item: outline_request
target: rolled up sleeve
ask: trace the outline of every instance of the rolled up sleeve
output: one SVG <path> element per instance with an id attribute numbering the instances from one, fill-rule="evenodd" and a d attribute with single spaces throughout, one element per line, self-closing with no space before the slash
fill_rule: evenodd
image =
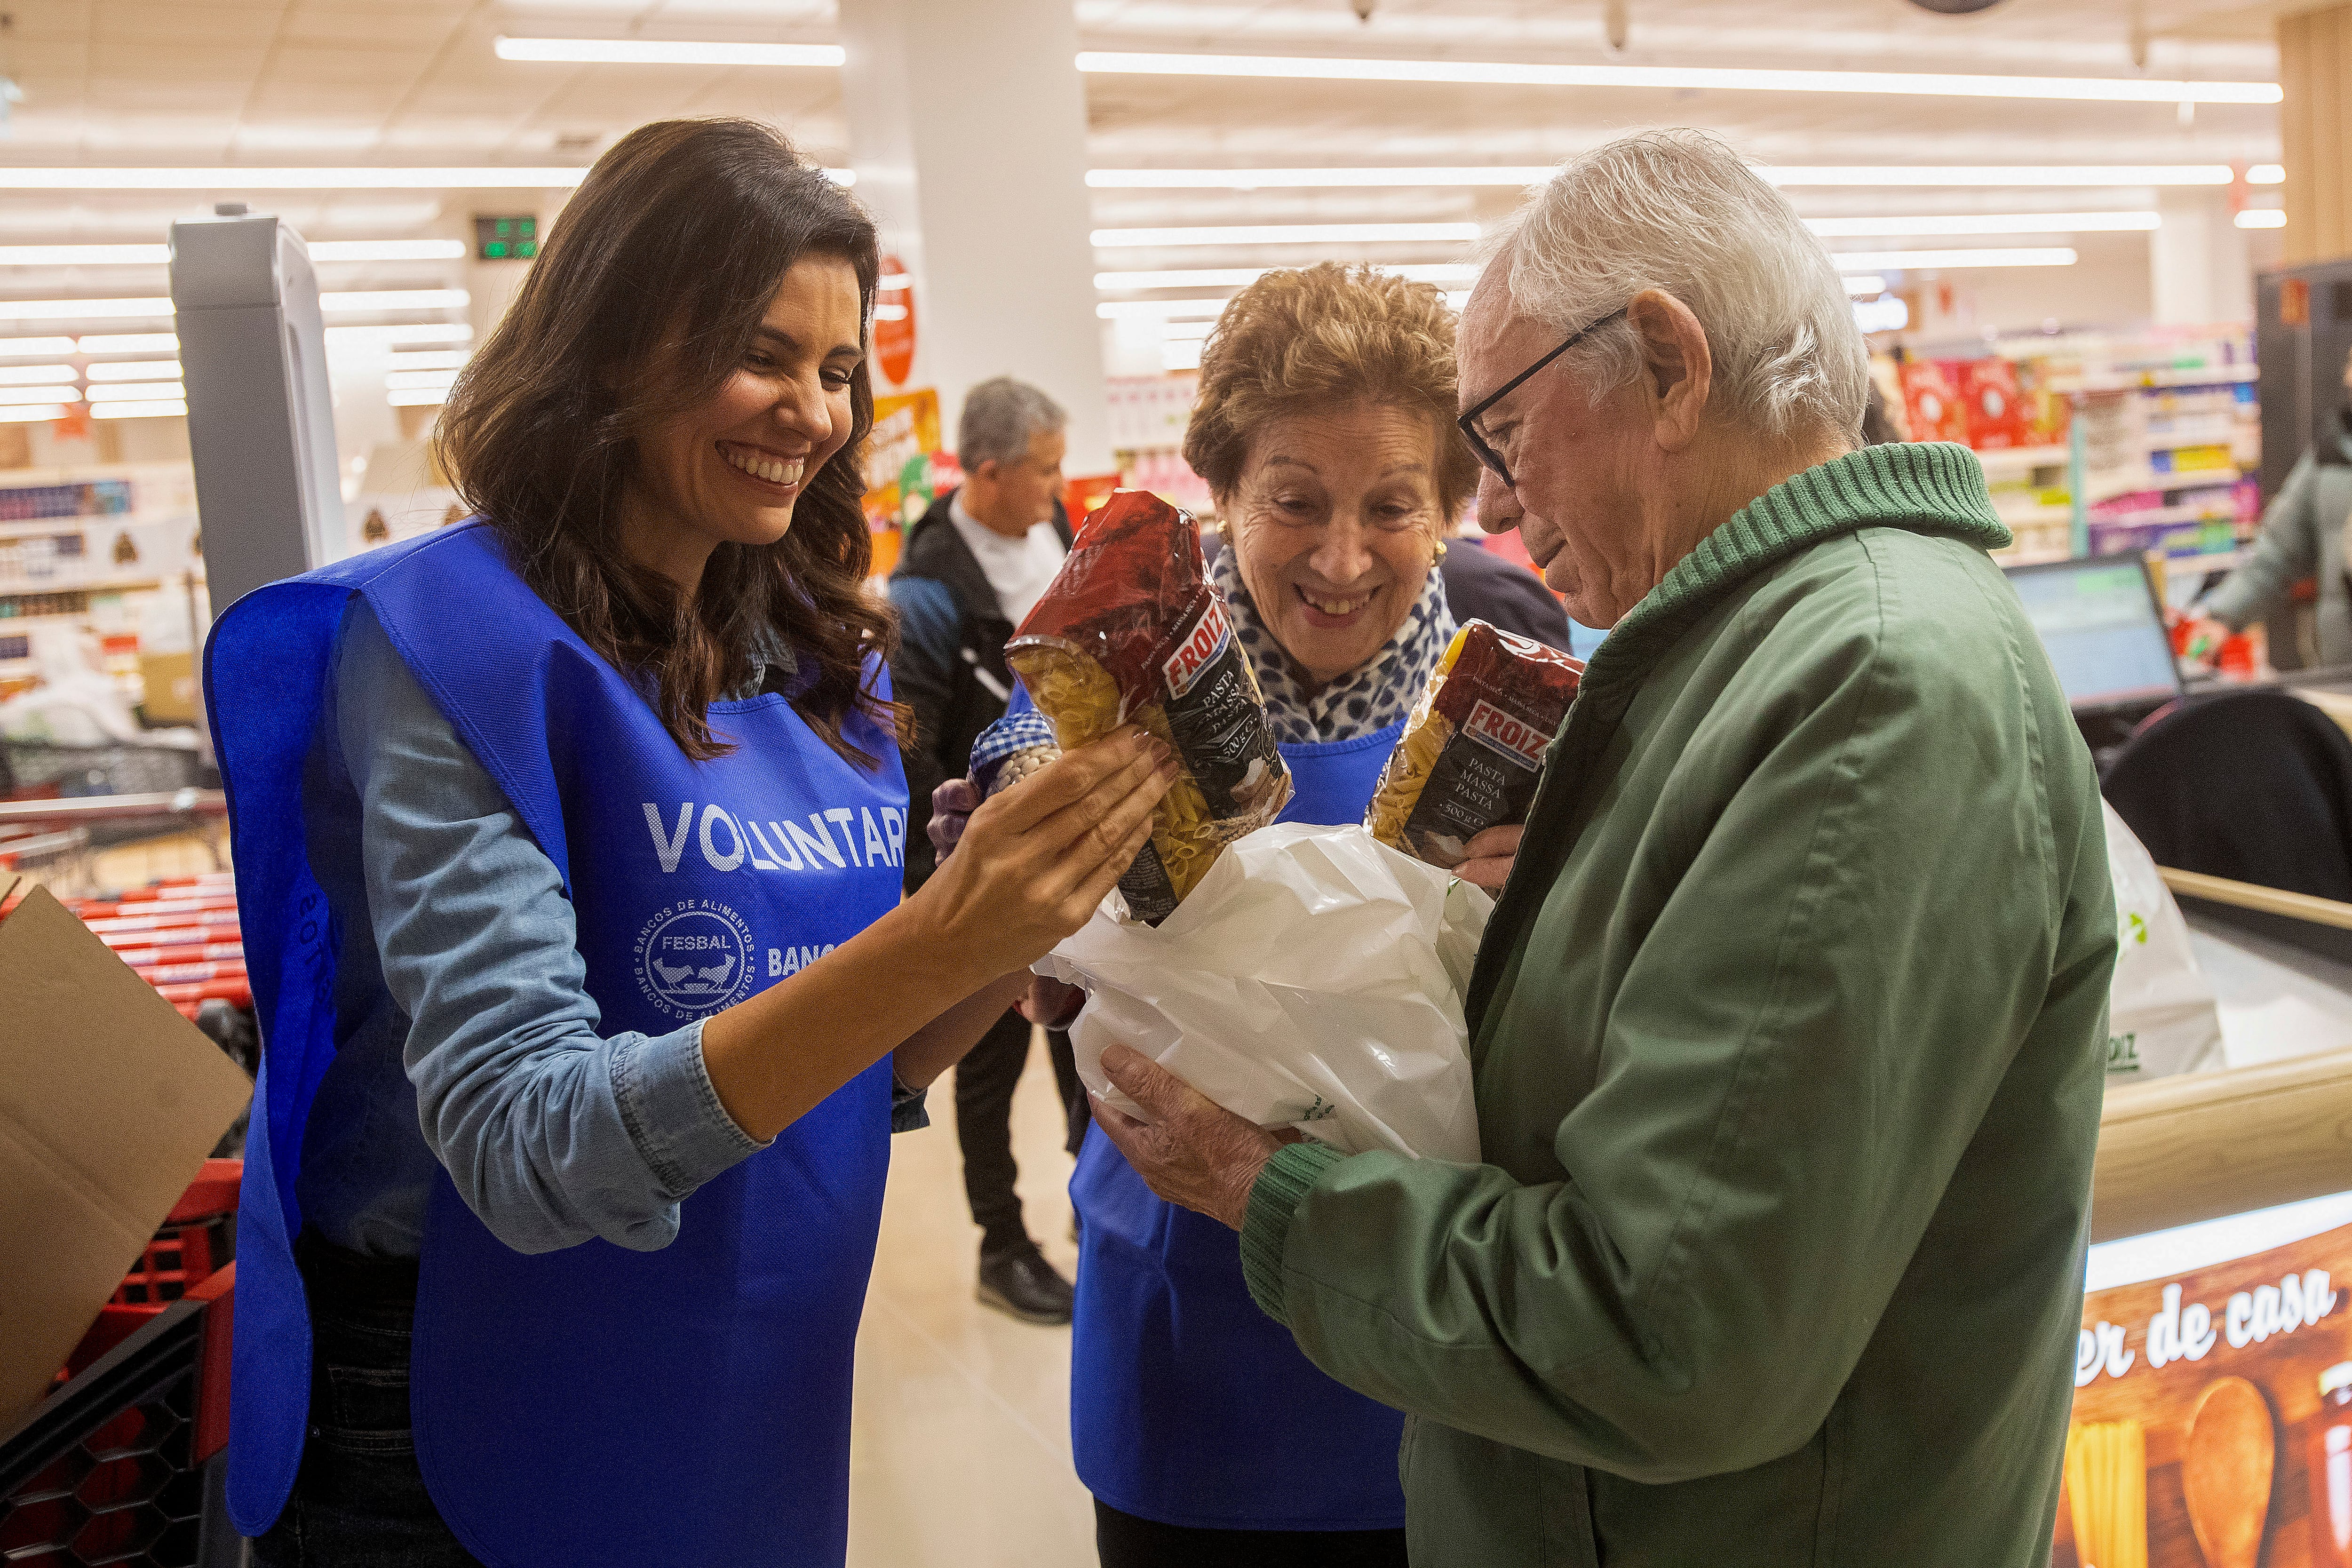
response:
<path id="1" fill-rule="evenodd" d="M 346 626 L 337 671 L 338 739 L 364 807 L 362 850 L 371 918 L 387 989 L 410 1023 L 404 1053 L 425 1139 L 476 1215 L 509 1247 L 536 1254 L 598 1237 L 637 1250 L 658 1249 L 677 1236 L 681 1200 L 761 1146 L 728 1117 L 704 1066 L 700 1021 L 667 1034 L 600 1036 L 601 1011 L 587 991 L 574 915 L 556 868 L 522 826 L 508 800 L 415 681 L 364 604 L 358 604 Z"/>

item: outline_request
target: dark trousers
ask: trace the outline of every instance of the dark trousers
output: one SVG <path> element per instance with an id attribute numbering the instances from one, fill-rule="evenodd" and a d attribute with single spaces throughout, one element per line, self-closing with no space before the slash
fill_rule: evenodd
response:
<path id="1" fill-rule="evenodd" d="M 1015 1088 L 1028 1059 L 1032 1026 L 1016 1011 L 1007 1010 L 955 1068 L 954 1100 L 966 1190 L 972 1218 L 983 1229 L 982 1252 L 993 1255 L 1029 1245 L 1015 1186 L 1018 1168 L 1013 1152 L 1010 1117 Z M 1089 1101 L 1076 1071 L 1068 1036 L 1063 1031 L 1047 1031 L 1049 1055 L 1066 1116 L 1066 1150 L 1075 1156 L 1090 1117 Z"/>
<path id="2" fill-rule="evenodd" d="M 1121 1512 L 1097 1500 L 1097 1549 L 1101 1568 L 1408 1568 L 1404 1530 L 1309 1531 L 1206 1530 L 1164 1524 Z"/>
<path id="3" fill-rule="evenodd" d="M 297 1244 L 297 1257 L 310 1293 L 314 1334 L 309 1434 L 294 1490 L 275 1526 L 253 1545 L 257 1568 L 482 1568 L 446 1525 L 424 1486 L 413 1445 L 409 1399 L 410 1343 L 416 1283 L 415 1264 L 362 1258 L 305 1235 Z"/>

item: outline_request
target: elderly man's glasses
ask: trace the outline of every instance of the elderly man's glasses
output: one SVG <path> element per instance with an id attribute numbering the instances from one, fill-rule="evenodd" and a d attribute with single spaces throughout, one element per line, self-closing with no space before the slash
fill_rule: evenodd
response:
<path id="1" fill-rule="evenodd" d="M 1562 354 L 1598 330 L 1626 313 L 1622 307 L 1580 329 L 1459 417 L 1457 424 L 1480 461 L 1507 487 L 1516 488 L 1515 481 L 1505 461 L 1479 431 L 1476 422 L 1481 416 Z"/>

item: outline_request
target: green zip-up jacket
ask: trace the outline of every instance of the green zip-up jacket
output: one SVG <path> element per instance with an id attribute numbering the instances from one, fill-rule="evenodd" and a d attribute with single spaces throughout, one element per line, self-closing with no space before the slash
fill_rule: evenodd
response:
<path id="1" fill-rule="evenodd" d="M 1741 510 L 1676 566 L 1602 644 L 1554 744 L 1513 873 L 1486 933 L 1467 998 L 1485 1164 L 1467 1166 L 1300 1144 L 1281 1151 L 1253 1187 L 1242 1247 L 1252 1292 L 1331 1376 L 1411 1414 L 1402 1458 L 1415 1568 L 2040 1568 L 2047 1562 L 2071 1396 L 2116 932 L 2095 773 L 2036 637 L 1987 550 L 2006 543 L 1973 456 L 1953 445 L 1868 447 L 1794 476 Z"/>

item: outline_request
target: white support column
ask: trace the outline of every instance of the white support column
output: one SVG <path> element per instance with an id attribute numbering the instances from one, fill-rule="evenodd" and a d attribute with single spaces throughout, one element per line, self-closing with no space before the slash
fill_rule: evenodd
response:
<path id="1" fill-rule="evenodd" d="M 858 195 L 877 216 L 886 251 L 895 251 L 914 277 L 917 347 L 907 386 L 936 386 L 941 397 L 944 437 L 950 445 L 964 390 L 991 376 L 1009 374 L 1037 384 L 1069 410 L 1067 472 L 1107 471 L 1110 455 L 1085 177 L 1087 121 L 1071 0 L 839 0 L 839 29 L 847 56 L 841 81 Z M 876 367 L 877 394 L 897 391 Z"/>
<path id="2" fill-rule="evenodd" d="M 2160 192 L 2158 205 L 2162 226 L 2149 236 L 2154 316 L 2158 325 L 2194 325 L 2252 321 L 2253 315 L 2253 283 L 2244 233 L 2236 228 L 2223 193 L 2207 187 Z"/>

